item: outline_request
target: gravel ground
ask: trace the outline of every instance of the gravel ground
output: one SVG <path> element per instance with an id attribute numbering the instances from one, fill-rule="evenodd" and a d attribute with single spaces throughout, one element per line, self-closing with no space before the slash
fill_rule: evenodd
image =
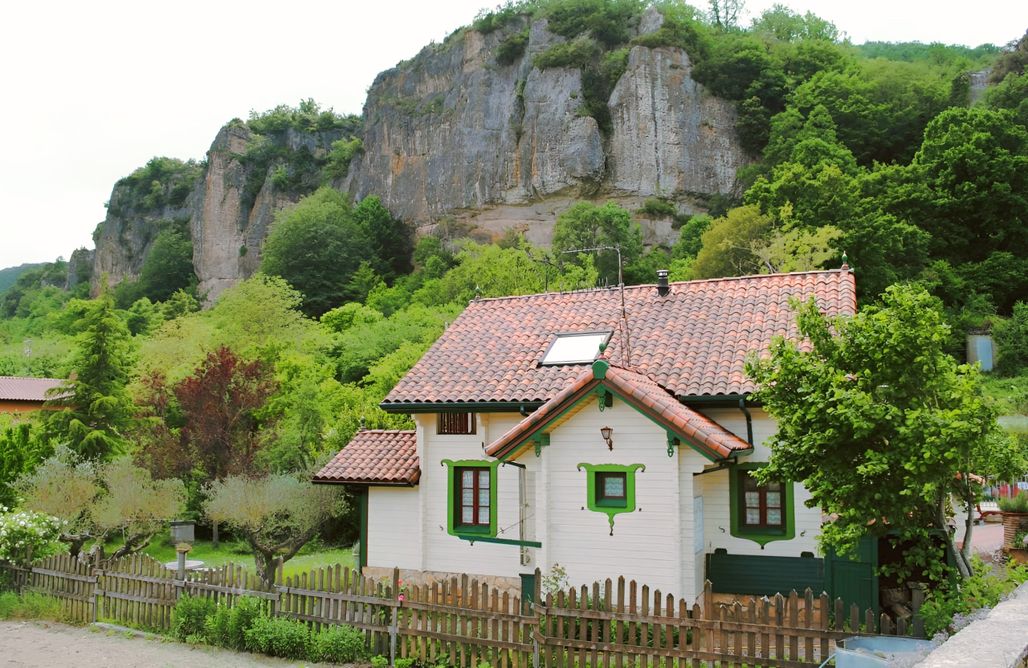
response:
<path id="1" fill-rule="evenodd" d="M 90 627 L 78 627 L 42 622 L 0 622 L 0 666 L 35 667 L 72 666 L 79 668 L 114 666 L 121 668 L 139 667 L 152 668 L 187 666 L 191 668 L 233 668 L 247 666 L 271 666 L 278 667 L 310 665 L 207 647 L 199 647 L 153 638 L 146 638 Z"/>

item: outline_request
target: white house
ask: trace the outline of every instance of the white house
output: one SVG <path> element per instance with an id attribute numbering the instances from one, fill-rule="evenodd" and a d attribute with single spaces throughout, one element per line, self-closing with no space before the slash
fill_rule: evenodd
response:
<path id="1" fill-rule="evenodd" d="M 572 585 L 625 576 L 690 601 L 708 576 L 727 591 L 762 593 L 801 587 L 823 577 L 823 561 L 816 553 L 821 512 L 804 504 L 809 495 L 801 485 L 783 481 L 760 487 L 747 473 L 769 456 L 763 444 L 776 428 L 773 420 L 748 397 L 755 388 L 743 373 L 746 355 L 766 350 L 775 336 L 796 336 L 794 301 L 813 298 L 828 315 L 852 314 L 856 307 L 854 278 L 846 266 L 839 270 L 719 279 L 610 289 L 474 300 L 382 402 L 384 410 L 412 414 L 414 431 L 361 431 L 316 477 L 315 482 L 353 485 L 360 490 L 363 507 L 361 563 L 368 575 L 383 575 L 398 565 L 409 582 L 462 572 L 515 587 L 520 574 L 563 566 Z"/>

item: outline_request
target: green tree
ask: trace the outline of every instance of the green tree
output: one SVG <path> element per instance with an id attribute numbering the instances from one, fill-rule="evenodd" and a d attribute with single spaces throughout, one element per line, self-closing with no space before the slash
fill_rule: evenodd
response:
<path id="1" fill-rule="evenodd" d="M 1004 321 L 997 325 L 995 333 L 998 355 L 997 371 L 1006 375 L 1015 375 L 1021 371 L 1028 368 L 1028 302 L 1020 301 L 1014 305 L 1010 319 Z"/>
<path id="2" fill-rule="evenodd" d="M 56 409 L 46 415 L 46 432 L 55 441 L 67 444 L 77 455 L 90 460 L 105 460 L 122 451 L 127 444 L 125 434 L 132 422 L 133 408 L 127 389 L 133 369 L 133 353 L 130 333 L 123 319 L 117 311 L 111 294 L 104 288 L 80 321 L 72 367 L 74 375 L 47 404 Z"/>
<path id="3" fill-rule="evenodd" d="M 322 188 L 292 207 L 285 209 L 277 215 L 263 248 L 262 269 L 265 273 L 281 277 L 303 294 L 302 311 L 308 315 L 317 316 L 352 298 L 349 286 L 351 276 L 368 256 L 370 242 L 363 227 L 355 221 L 345 196 L 339 192 L 328 188 Z"/>
<path id="4" fill-rule="evenodd" d="M 144 261 L 140 275 L 139 282 L 142 295 L 155 302 L 167 301 L 177 290 L 189 290 L 195 288 L 196 280 L 193 265 L 193 245 L 187 233 L 175 227 L 169 227 L 157 235 Z"/>
<path id="5" fill-rule="evenodd" d="M 691 267 L 692 278 L 712 278 L 760 273 L 760 261 L 754 252 L 754 246 L 771 233 L 773 222 L 768 216 L 763 215 L 758 207 L 750 205 L 731 209 L 726 216 L 714 219 L 707 230 L 701 235 L 701 247 Z"/>
<path id="6" fill-rule="evenodd" d="M 363 199 L 353 208 L 352 215 L 357 226 L 368 241 L 380 273 L 389 276 L 409 273 L 412 268 L 411 263 L 413 248 L 413 228 L 395 217 L 386 209 L 377 196 L 370 196 Z"/>
<path id="7" fill-rule="evenodd" d="M 1009 471 L 1012 463 L 1007 444 L 997 444 L 995 417 L 981 393 L 979 373 L 972 367 L 961 365 L 943 351 L 949 334 L 936 301 L 920 288 L 892 286 L 884 294 L 880 305 L 866 307 L 854 317 L 827 320 L 812 300 L 798 310 L 799 333 L 810 341 L 810 349 L 780 338 L 773 343 L 769 358 L 751 357 L 746 371 L 760 386 L 756 396 L 778 423 L 778 431 L 770 440 L 771 458 L 758 477 L 802 482 L 821 511 L 833 518 L 823 527 L 822 542 L 845 553 L 866 533 L 908 545 L 901 579 L 919 571 L 936 580 L 943 576 L 944 562 L 933 546 L 943 538 L 963 577 L 969 574 L 967 555 L 957 552 L 947 526 L 951 495 L 958 495 L 972 512 L 976 493 L 969 474 Z"/>
<path id="8" fill-rule="evenodd" d="M 346 509 L 345 500 L 337 487 L 311 484 L 307 475 L 300 476 L 280 474 L 259 478 L 234 476 L 212 483 L 206 490 L 205 514 L 213 522 L 227 524 L 240 534 L 253 550 L 257 575 L 267 584 L 273 584 L 277 567 L 290 559 L 325 526 L 328 521 L 343 514 Z"/>
<path id="9" fill-rule="evenodd" d="M 612 201 L 602 205 L 582 201 L 575 204 L 558 216 L 554 229 L 553 250 L 558 255 L 577 249 L 619 246 L 622 265 L 627 267 L 642 254 L 642 238 L 640 226 L 632 222 L 630 213 Z M 578 255 L 595 255 L 595 266 L 601 280 L 609 284 L 617 284 L 619 275 L 618 254 L 613 250 L 596 250 Z"/>

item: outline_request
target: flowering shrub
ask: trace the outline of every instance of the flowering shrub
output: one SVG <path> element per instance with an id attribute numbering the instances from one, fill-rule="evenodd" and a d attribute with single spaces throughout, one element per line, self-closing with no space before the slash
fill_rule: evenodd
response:
<path id="1" fill-rule="evenodd" d="M 19 566 L 28 566 L 31 561 L 62 552 L 65 548 L 59 540 L 62 524 L 60 520 L 51 516 L 26 510 L 8 512 L 7 508 L 0 506 L 0 560 L 9 562 Z"/>

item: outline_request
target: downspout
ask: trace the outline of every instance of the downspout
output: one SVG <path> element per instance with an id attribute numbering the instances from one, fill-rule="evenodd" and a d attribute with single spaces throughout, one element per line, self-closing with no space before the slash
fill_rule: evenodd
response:
<path id="1" fill-rule="evenodd" d="M 368 565 L 368 500 L 370 489 L 366 487 L 359 495 L 360 531 L 358 563 L 358 572 L 363 574 L 363 568 Z"/>
<path id="2" fill-rule="evenodd" d="M 745 416 L 747 432 L 747 441 L 752 448 L 754 445 L 753 430 L 752 421 L 752 417 L 750 412 L 746 405 L 746 397 L 744 396 L 739 399 L 739 407 Z"/>

